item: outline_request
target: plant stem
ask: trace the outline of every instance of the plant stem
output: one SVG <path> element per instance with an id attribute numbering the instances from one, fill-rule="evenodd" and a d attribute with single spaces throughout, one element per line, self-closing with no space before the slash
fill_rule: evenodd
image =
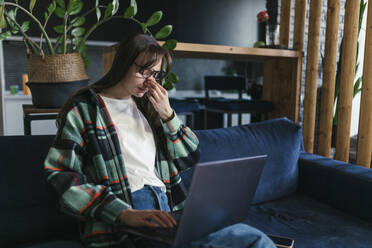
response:
<path id="1" fill-rule="evenodd" d="M 50 53 L 50 54 L 54 54 L 55 52 L 50 40 L 45 30 L 42 25 L 39 21 L 34 15 L 18 4 L 9 2 L 5 2 L 1 3 L 4 5 L 8 5 L 12 6 L 17 7 L 20 9 L 33 19 L 38 25 L 43 35 L 44 35 L 47 42 Z M 42 53 L 42 49 L 40 52 Z"/>
<path id="2" fill-rule="evenodd" d="M 91 9 L 86 12 L 81 16 L 79 17 L 81 18 L 86 16 L 95 10 L 97 9 L 95 8 L 103 8 L 106 6 L 100 5 Z M 56 41 L 55 44 L 54 49 L 57 49 L 58 45 L 58 44 L 63 37 L 64 36 L 59 36 Z M 74 20 L 76 21 L 70 23 L 70 24 L 67 28 L 66 32 L 69 32 L 73 27 L 73 23 L 74 23 L 79 19 Z"/>
<path id="3" fill-rule="evenodd" d="M 20 25 L 10 16 L 5 12 L 4 11 L 5 16 L 10 20 L 16 25 L 20 32 L 23 36 L 25 40 L 25 42 L 27 41 L 30 45 L 33 52 L 33 53 L 38 54 L 42 54 L 42 49 L 33 41 L 28 37 L 26 33 L 24 33 Z M 41 50 L 40 51 L 40 53 L 39 53 L 37 49 Z"/>
<path id="4" fill-rule="evenodd" d="M 66 31 L 67 27 L 67 21 L 68 17 L 67 14 L 65 14 L 64 19 L 64 26 L 63 41 L 63 54 L 66 54 L 66 40 L 67 34 L 66 36 L 67 30 Z"/>
<path id="5" fill-rule="evenodd" d="M 47 19 L 46 19 L 44 24 L 43 27 L 45 29 L 51 15 L 48 15 Z M 40 46 L 42 49 L 42 44 L 43 34 L 43 32 L 40 37 Z"/>
<path id="6" fill-rule="evenodd" d="M 85 42 L 90 34 L 100 25 L 112 19 L 125 19 L 133 21 L 140 25 L 141 25 L 141 22 L 131 17 L 119 16 L 110 16 L 110 17 L 103 19 L 91 27 L 85 35 L 80 43 L 81 44 L 85 44 Z M 147 28 L 147 32 L 152 36 L 152 34 Z"/>

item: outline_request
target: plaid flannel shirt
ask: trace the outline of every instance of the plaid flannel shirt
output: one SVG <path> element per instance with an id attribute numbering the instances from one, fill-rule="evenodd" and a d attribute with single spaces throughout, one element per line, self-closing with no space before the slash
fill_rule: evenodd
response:
<path id="1" fill-rule="evenodd" d="M 127 208 L 132 208 L 131 192 L 126 172 L 125 166 L 116 131 L 102 100 L 93 90 L 89 89 L 75 97 L 71 108 L 63 119 L 53 144 L 49 151 L 44 164 L 48 181 L 55 189 L 60 197 L 60 207 L 63 212 L 75 216 L 81 220 L 82 226 L 81 239 L 87 247 L 102 247 L 114 245 L 123 242 L 127 235 L 119 231 L 115 223 L 120 212 Z M 157 147 L 155 163 L 155 167 L 161 179 L 165 184 L 170 206 L 173 211 L 183 208 L 183 204 L 186 197 L 186 191 L 181 181 L 179 171 L 196 164 L 200 157 L 198 140 L 194 133 L 179 120 L 176 114 L 169 123 L 175 131 L 171 132 L 166 123 L 161 123 L 167 138 L 167 147 L 172 156 L 172 161 L 167 160 L 165 155 Z"/>

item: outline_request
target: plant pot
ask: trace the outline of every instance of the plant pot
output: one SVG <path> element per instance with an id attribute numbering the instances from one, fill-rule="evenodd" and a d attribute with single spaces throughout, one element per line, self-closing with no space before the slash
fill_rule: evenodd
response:
<path id="1" fill-rule="evenodd" d="M 83 87 L 88 85 L 88 80 L 81 80 L 77 81 L 70 82 L 48 83 L 42 83 L 30 82 L 25 84 L 30 88 L 32 95 L 32 102 L 35 107 L 40 108 L 58 108 L 62 107 L 67 100 L 74 92 Z"/>
<path id="2" fill-rule="evenodd" d="M 57 108 L 62 107 L 70 95 L 71 95 L 78 89 L 87 85 L 89 78 L 86 74 L 83 61 L 79 53 L 69 53 L 67 54 L 59 54 L 39 56 L 31 54 L 27 56 L 27 70 L 29 81 L 27 84 L 30 88 L 32 95 L 32 102 L 35 107 L 44 108 Z"/>

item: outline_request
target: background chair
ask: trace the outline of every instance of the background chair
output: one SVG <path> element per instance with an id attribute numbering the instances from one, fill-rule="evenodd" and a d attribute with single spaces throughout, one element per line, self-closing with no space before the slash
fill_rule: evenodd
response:
<path id="1" fill-rule="evenodd" d="M 243 99 L 243 92 L 248 92 L 248 82 L 247 78 L 239 76 L 205 76 L 205 100 L 204 123 L 204 128 L 206 129 L 208 125 L 207 124 L 208 119 L 207 116 L 208 112 L 212 112 L 224 114 L 226 113 L 228 116 L 227 126 L 229 127 L 232 126 L 232 114 L 238 114 L 238 124 L 241 125 L 242 123 L 242 114 L 245 113 L 253 114 L 254 113 L 264 115 L 264 119 L 267 119 L 269 112 L 273 110 L 273 104 L 267 101 Z M 238 99 L 220 98 L 209 98 L 209 90 L 236 90 L 238 94 Z"/>
<path id="2" fill-rule="evenodd" d="M 171 107 L 174 109 L 177 114 L 178 115 L 182 115 L 186 116 L 186 125 L 192 129 L 194 129 L 195 119 L 195 113 L 199 112 L 200 110 L 200 105 L 198 100 L 196 99 L 173 98 L 169 98 Z"/>

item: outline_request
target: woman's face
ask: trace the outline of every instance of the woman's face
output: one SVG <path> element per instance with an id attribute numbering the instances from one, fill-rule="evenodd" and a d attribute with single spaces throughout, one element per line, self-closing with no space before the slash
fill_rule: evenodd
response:
<path id="1" fill-rule="evenodd" d="M 162 63 L 161 57 L 154 65 L 154 66 L 143 71 L 141 68 L 148 60 L 145 54 L 140 54 L 136 59 L 134 65 L 133 63 L 126 75 L 120 83 L 123 89 L 127 96 L 131 96 L 133 95 L 137 97 L 142 97 L 148 90 L 147 84 L 148 80 L 154 80 L 155 74 L 161 70 L 161 61 Z M 146 75 L 149 75 L 152 74 L 149 78 L 145 79 Z"/>

